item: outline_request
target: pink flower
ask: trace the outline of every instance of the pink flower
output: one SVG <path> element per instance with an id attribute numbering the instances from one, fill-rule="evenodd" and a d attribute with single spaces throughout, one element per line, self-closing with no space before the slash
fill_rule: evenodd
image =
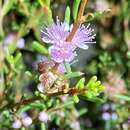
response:
<path id="1" fill-rule="evenodd" d="M 85 44 L 92 43 L 96 43 L 96 42 L 92 40 L 95 39 L 96 34 L 93 34 L 94 29 L 92 29 L 90 28 L 90 24 L 89 24 L 86 26 L 82 24 L 83 25 L 79 25 L 79 28 L 77 30 L 76 35 L 75 33 L 73 40 L 72 38 L 72 43 L 76 45 L 78 47 L 82 49 L 88 49 L 88 46 Z"/>
<path id="2" fill-rule="evenodd" d="M 67 29 L 66 25 L 65 23 L 61 23 L 57 17 L 56 23 L 53 23 L 50 27 L 46 27 L 40 32 L 42 33 L 41 35 L 43 42 L 45 42 L 53 45 L 49 48 L 49 50 L 50 54 L 53 60 L 58 63 L 62 63 L 63 61 L 67 61 L 69 62 L 73 60 L 75 56 L 75 49 L 78 47 L 84 49 L 88 49 L 87 43 L 96 43 L 92 40 L 95 39 L 95 34 L 93 34 L 94 29 L 91 29 L 90 27 L 90 23 L 88 26 L 80 25 L 79 26 L 71 42 L 67 42 L 66 40 L 69 35 L 71 31 L 71 29 Z"/>
<path id="3" fill-rule="evenodd" d="M 69 62 L 73 60 L 75 56 L 75 53 L 73 52 L 72 45 L 70 44 L 61 44 L 59 45 L 54 45 L 49 48 L 49 51 L 51 55 L 53 60 L 58 63 L 63 63 L 61 62 L 65 61 Z"/>
<path id="4" fill-rule="evenodd" d="M 50 44 L 56 45 L 60 43 L 59 41 L 66 41 L 66 39 L 69 34 L 69 33 L 66 28 L 66 25 L 62 23 L 61 24 L 58 18 L 55 20 L 57 20 L 55 24 L 54 22 L 50 27 L 46 27 L 41 31 L 42 35 L 41 33 L 42 37 L 42 40 L 47 43 L 52 43 Z"/>

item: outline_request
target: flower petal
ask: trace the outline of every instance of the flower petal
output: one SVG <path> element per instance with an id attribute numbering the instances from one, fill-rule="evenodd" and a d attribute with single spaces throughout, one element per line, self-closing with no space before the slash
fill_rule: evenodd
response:
<path id="1" fill-rule="evenodd" d="M 49 52 L 52 57 L 52 59 L 56 62 L 60 63 L 66 60 L 66 61 L 70 61 L 74 59 L 74 54 L 72 49 L 73 49 L 71 44 L 70 44 L 64 43 L 66 44 L 58 45 L 54 45 L 49 48 Z"/>
<path id="2" fill-rule="evenodd" d="M 93 34 L 94 29 L 92 29 L 88 26 L 90 26 L 90 23 L 87 27 L 83 25 L 79 25 L 78 29 L 75 35 L 74 36 L 73 41 L 72 39 L 72 43 L 76 45 L 78 47 L 82 49 L 88 49 L 88 46 L 85 44 L 90 43 L 94 43 L 96 42 L 92 40 L 96 38 L 94 37 L 97 35 Z"/>
<path id="3" fill-rule="evenodd" d="M 78 47 L 82 49 L 87 50 L 89 48 L 88 45 L 82 44 L 83 43 L 78 43 L 77 46 Z"/>
<path id="4" fill-rule="evenodd" d="M 55 46 L 51 46 L 49 49 L 49 52 L 52 57 L 52 58 L 55 62 L 59 63 L 63 62 L 64 58 L 63 60 L 63 57 L 61 57 L 59 51 Z"/>
<path id="5" fill-rule="evenodd" d="M 54 44 L 58 44 L 60 40 L 65 41 L 67 36 L 69 35 L 69 33 L 66 29 L 66 24 L 65 23 L 61 23 L 57 17 L 56 23 L 54 23 L 49 27 L 44 27 L 41 31 L 41 35 L 43 42 Z"/>

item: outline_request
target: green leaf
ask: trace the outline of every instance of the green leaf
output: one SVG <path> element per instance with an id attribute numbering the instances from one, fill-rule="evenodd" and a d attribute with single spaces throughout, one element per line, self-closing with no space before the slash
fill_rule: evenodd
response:
<path id="1" fill-rule="evenodd" d="M 18 64 L 22 57 L 22 54 L 19 52 L 18 52 L 14 59 L 14 63 L 17 64 Z"/>
<path id="2" fill-rule="evenodd" d="M 75 103 L 78 103 L 79 101 L 79 99 L 77 95 L 73 95 L 73 99 Z"/>
<path id="3" fill-rule="evenodd" d="M 80 116 L 85 115 L 83 114 L 87 113 L 88 109 L 87 111 L 87 108 L 83 108 L 78 111 L 79 115 Z"/>
<path id="4" fill-rule="evenodd" d="M 89 81 L 87 85 L 87 87 L 91 87 L 93 83 L 95 83 L 97 81 L 97 77 L 95 76 L 93 76 Z"/>
<path id="5" fill-rule="evenodd" d="M 31 72 L 30 71 L 26 71 L 25 73 L 28 77 L 32 77 L 33 76 Z"/>
<path id="6" fill-rule="evenodd" d="M 10 54 L 12 54 L 16 51 L 17 47 L 17 43 L 16 42 L 12 42 L 12 43 L 8 45 L 8 47 Z"/>
<path id="7" fill-rule="evenodd" d="M 104 91 L 105 90 L 105 86 L 101 84 L 102 85 L 98 86 L 98 91 L 99 93 Z"/>
<path id="8" fill-rule="evenodd" d="M 67 73 L 71 73 L 72 71 L 71 72 L 71 67 L 69 63 L 65 61 L 64 63 Z"/>
<path id="9" fill-rule="evenodd" d="M 85 96 L 81 96 L 81 98 L 83 98 L 85 100 L 98 103 L 104 103 L 105 101 L 106 100 L 96 97 L 93 96 L 89 98 L 90 97 Z"/>
<path id="10" fill-rule="evenodd" d="M 98 97 L 93 97 L 92 99 L 88 99 L 88 100 L 93 101 L 97 103 L 104 103 L 104 100 Z"/>
<path id="11" fill-rule="evenodd" d="M 64 20 L 69 26 L 70 20 L 70 7 L 68 5 L 65 12 L 65 16 Z"/>
<path id="12" fill-rule="evenodd" d="M 101 85 L 101 81 L 98 81 L 94 84 L 97 86 Z"/>
<path id="13" fill-rule="evenodd" d="M 89 92 L 85 92 L 84 96 L 90 99 L 94 96 L 93 95 L 92 93 L 88 91 Z"/>
<path id="14" fill-rule="evenodd" d="M 30 107 L 32 106 L 27 105 L 29 106 L 25 106 L 20 109 L 19 108 L 19 113 L 25 112 L 26 111 L 32 108 Z"/>
<path id="15" fill-rule="evenodd" d="M 45 107 L 45 105 L 40 103 L 38 103 L 34 102 L 36 103 L 32 103 L 29 105 L 31 108 L 35 108 L 44 109 Z"/>
<path id="16" fill-rule="evenodd" d="M 46 54 L 47 56 L 48 52 L 47 48 L 46 48 L 38 42 L 36 41 L 34 41 L 32 45 L 32 48 L 36 51 L 42 54 Z"/>
<path id="17" fill-rule="evenodd" d="M 14 59 L 12 55 L 8 55 L 7 57 L 6 55 L 6 59 L 9 64 L 13 64 L 14 63 Z"/>
<path id="18" fill-rule="evenodd" d="M 81 78 L 76 85 L 76 88 L 81 89 L 83 89 L 85 85 L 84 86 L 85 80 L 85 78 Z"/>
<path id="19" fill-rule="evenodd" d="M 115 94 L 114 97 L 127 101 L 130 101 L 130 96 L 125 95 Z"/>
<path id="20" fill-rule="evenodd" d="M 79 77 L 83 75 L 83 73 L 81 72 L 74 72 L 67 74 L 62 78 L 67 79 L 68 79 L 76 77 Z"/>
<path id="21" fill-rule="evenodd" d="M 72 10 L 74 20 L 76 20 L 78 12 L 79 6 L 81 0 L 74 0 L 73 5 L 73 12 Z"/>
<path id="22" fill-rule="evenodd" d="M 63 107 L 67 107 L 73 105 L 74 103 L 72 100 L 70 101 L 68 101 L 64 103 Z"/>
<path id="23" fill-rule="evenodd" d="M 50 8 L 48 11 L 48 17 L 47 21 L 48 19 L 48 24 L 51 25 L 53 21 L 52 14 L 52 12 Z"/>

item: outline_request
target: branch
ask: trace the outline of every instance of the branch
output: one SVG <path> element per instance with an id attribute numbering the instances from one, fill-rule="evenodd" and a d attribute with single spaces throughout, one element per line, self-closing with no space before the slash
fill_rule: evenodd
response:
<path id="1" fill-rule="evenodd" d="M 71 42 L 77 30 L 79 25 L 81 22 L 82 17 L 84 12 L 87 1 L 88 0 L 82 0 L 82 2 L 80 6 L 79 12 L 76 20 L 74 23 L 73 29 L 72 30 L 66 40 L 67 42 Z"/>
<path id="2" fill-rule="evenodd" d="M 44 99 L 40 96 L 36 96 L 29 99 L 26 99 L 19 102 L 11 105 L 12 104 L 8 104 L 4 106 L 4 107 L 0 109 L 0 111 L 2 111 L 9 108 L 9 109 L 16 110 L 23 105 L 27 105 L 31 103 L 39 100 L 43 100 Z M 77 88 L 73 87 L 72 88 L 68 88 L 70 89 L 66 92 L 63 90 L 53 93 L 43 93 L 44 95 L 49 96 L 57 96 L 67 94 L 72 95 L 80 93 L 82 93 L 87 90 L 84 89 L 79 91 Z"/>

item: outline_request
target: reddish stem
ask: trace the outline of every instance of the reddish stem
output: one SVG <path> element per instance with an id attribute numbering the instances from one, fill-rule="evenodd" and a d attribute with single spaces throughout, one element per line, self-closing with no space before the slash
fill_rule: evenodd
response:
<path id="1" fill-rule="evenodd" d="M 66 40 L 67 42 L 71 42 L 78 28 L 78 27 L 82 20 L 81 20 L 84 12 L 87 1 L 88 0 L 82 0 L 82 2 L 80 6 L 79 12 L 76 20 L 74 23 L 73 29 L 72 30 Z"/>

